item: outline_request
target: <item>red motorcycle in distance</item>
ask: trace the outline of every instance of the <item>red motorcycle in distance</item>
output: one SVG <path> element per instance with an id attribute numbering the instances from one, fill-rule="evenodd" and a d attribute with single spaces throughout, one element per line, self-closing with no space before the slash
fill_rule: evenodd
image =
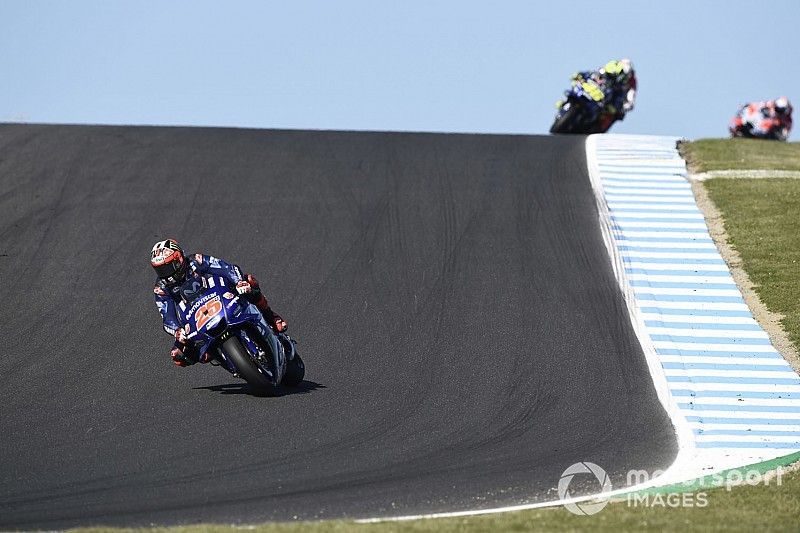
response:
<path id="1" fill-rule="evenodd" d="M 791 107 L 785 99 L 779 99 L 774 102 L 756 102 L 743 105 L 731 121 L 729 128 L 731 137 L 754 138 L 783 141 L 787 141 L 791 127 Z"/>

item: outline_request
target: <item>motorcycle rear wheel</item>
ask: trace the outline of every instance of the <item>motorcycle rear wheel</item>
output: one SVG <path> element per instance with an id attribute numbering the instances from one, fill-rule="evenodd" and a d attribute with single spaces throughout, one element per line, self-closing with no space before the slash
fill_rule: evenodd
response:
<path id="1" fill-rule="evenodd" d="M 303 381 L 305 373 L 305 368 L 304 363 L 298 352 L 295 352 L 295 356 L 292 360 L 287 362 L 286 371 L 281 383 L 284 385 L 293 387 L 298 385 Z"/>

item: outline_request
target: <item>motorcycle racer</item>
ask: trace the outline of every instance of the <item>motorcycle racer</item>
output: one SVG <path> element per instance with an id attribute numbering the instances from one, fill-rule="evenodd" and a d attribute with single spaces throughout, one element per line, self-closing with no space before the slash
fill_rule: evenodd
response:
<path id="1" fill-rule="evenodd" d="M 589 79 L 604 87 L 607 95 L 604 104 L 604 108 L 599 120 L 598 131 L 606 132 L 613 122 L 617 120 L 623 120 L 625 115 L 634 108 L 637 86 L 637 81 L 634 68 L 630 59 L 625 58 L 620 60 L 612 60 L 596 71 L 583 71 L 575 73 L 570 80 L 574 82 Z"/>
<path id="2" fill-rule="evenodd" d="M 199 278 L 205 274 L 212 274 L 224 278 L 237 293 L 256 306 L 273 329 L 278 332 L 283 332 L 288 328 L 286 322 L 272 310 L 261 290 L 258 281 L 250 274 L 243 274 L 239 267 L 212 256 L 198 253 L 187 256 L 178 242 L 173 239 L 168 239 L 155 243 L 151 252 L 151 264 L 158 277 L 153 290 L 156 305 L 162 317 L 164 330 L 175 338 L 175 342 L 170 352 L 171 357 L 177 366 L 185 367 L 198 362 L 198 352 L 192 343 L 188 342 L 176 305 L 181 301 L 180 286 L 191 276 Z"/>
<path id="3" fill-rule="evenodd" d="M 762 101 L 748 103 L 741 106 L 732 120 L 729 129 L 732 137 L 759 137 L 783 141 L 787 140 L 793 124 L 792 116 L 793 108 L 787 97 L 782 96 L 774 100 Z"/>

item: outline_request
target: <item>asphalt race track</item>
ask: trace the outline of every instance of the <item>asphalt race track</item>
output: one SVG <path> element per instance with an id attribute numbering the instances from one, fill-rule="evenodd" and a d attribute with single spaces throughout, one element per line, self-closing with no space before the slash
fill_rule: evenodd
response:
<path id="1" fill-rule="evenodd" d="M 664 469 L 678 451 L 671 423 L 659 404 L 601 240 L 594 199 L 586 172 L 583 137 L 556 137 L 180 128 L 0 125 L 0 306 L 3 343 L 0 358 L 0 528 L 54 528 L 98 524 L 134 525 L 384 516 L 488 507 L 554 499 L 561 471 L 576 461 L 593 461 L 607 470 L 618 489 L 629 469 Z M 209 366 L 173 367 L 152 295 L 153 274 L 147 261 L 153 242 L 172 235 L 191 248 L 231 260 L 259 277 L 274 308 L 287 319 L 308 367 L 304 385 L 279 397 L 257 397 L 225 371 Z"/>

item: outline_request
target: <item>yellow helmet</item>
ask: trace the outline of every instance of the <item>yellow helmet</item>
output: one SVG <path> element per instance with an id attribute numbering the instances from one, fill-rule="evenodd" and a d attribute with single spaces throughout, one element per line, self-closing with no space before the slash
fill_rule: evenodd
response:
<path id="1" fill-rule="evenodd" d="M 612 60 L 607 63 L 602 69 L 603 73 L 608 75 L 615 76 L 622 72 L 623 68 L 621 63 L 616 60 Z"/>
<path id="2" fill-rule="evenodd" d="M 606 63 L 600 72 L 610 78 L 620 83 L 628 82 L 633 72 L 633 67 L 631 61 L 628 59 L 623 59 L 621 60 L 613 60 Z"/>

